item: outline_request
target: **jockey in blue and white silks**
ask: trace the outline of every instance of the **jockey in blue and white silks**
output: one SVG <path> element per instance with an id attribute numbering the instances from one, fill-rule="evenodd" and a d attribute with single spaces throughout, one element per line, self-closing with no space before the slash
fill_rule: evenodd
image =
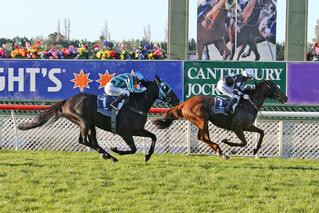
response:
<path id="1" fill-rule="evenodd" d="M 243 93 L 244 87 L 244 82 L 245 82 L 249 79 L 253 79 L 255 78 L 255 74 L 254 69 L 245 69 L 242 74 L 235 75 L 231 76 L 227 76 L 217 82 L 217 90 L 223 94 L 228 96 L 232 99 L 231 100 L 228 105 L 225 109 L 225 112 L 229 114 L 235 112 L 235 109 L 242 95 L 244 99 L 249 99 L 248 95 Z"/>
<path id="2" fill-rule="evenodd" d="M 125 73 L 118 75 L 117 75 L 111 79 L 111 81 L 107 83 L 104 89 L 105 93 L 108 95 L 113 96 L 117 96 L 117 98 L 111 103 L 111 107 L 112 107 L 116 110 L 118 110 L 118 105 L 122 100 L 127 98 L 129 97 L 131 93 L 140 93 L 146 91 L 146 88 L 141 85 L 141 83 L 144 79 L 144 78 L 143 74 L 137 71 L 137 72 L 132 71 L 131 73 Z"/>

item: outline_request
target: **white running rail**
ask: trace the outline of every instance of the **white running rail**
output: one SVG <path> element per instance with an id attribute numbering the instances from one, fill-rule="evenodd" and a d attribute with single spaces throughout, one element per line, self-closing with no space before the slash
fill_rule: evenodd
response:
<path id="1" fill-rule="evenodd" d="M 263 111 L 262 114 L 268 118 L 265 119 L 259 115 L 255 125 L 264 130 L 265 134 L 262 146 L 257 156 L 266 157 L 285 157 L 314 158 L 319 159 L 319 124 L 316 120 L 319 116 L 319 112 L 275 112 Z M 16 129 L 16 125 L 21 122 L 32 118 L 34 116 L 22 115 L 15 115 L 13 110 L 11 116 L 0 116 L 0 146 L 5 149 L 34 150 L 75 151 L 88 151 L 86 147 L 78 143 L 79 128 L 66 119 L 60 119 L 56 122 L 49 125 L 26 131 L 21 131 Z M 213 154 L 210 148 L 202 142 L 197 140 L 197 128 L 192 125 L 187 121 L 183 120 L 174 121 L 172 125 L 169 129 L 159 130 L 150 121 L 157 118 L 150 117 L 146 124 L 146 128 L 157 136 L 157 141 L 155 151 L 157 153 Z M 233 142 L 239 142 L 239 140 L 233 132 L 224 130 L 216 127 L 211 123 L 209 127 L 211 140 L 219 144 L 224 152 L 231 156 L 253 156 L 252 152 L 258 139 L 257 133 L 245 133 L 248 143 L 246 147 L 242 148 L 238 147 L 234 148 L 221 143 L 221 140 L 225 138 Z M 98 129 L 97 136 L 99 144 L 107 150 L 111 147 L 117 146 L 122 149 L 128 149 L 124 141 L 118 136 L 108 132 Z M 138 137 L 134 137 L 139 152 L 146 152 L 149 148 L 151 140 Z M 306 119 L 311 118 L 312 120 Z"/>

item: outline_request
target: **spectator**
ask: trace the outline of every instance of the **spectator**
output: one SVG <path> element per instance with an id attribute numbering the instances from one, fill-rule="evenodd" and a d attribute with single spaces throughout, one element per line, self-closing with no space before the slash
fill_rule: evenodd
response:
<path id="1" fill-rule="evenodd" d="M 313 45 L 309 51 L 308 50 L 307 57 L 307 61 L 318 61 L 319 59 L 319 47 L 317 42 L 314 42 Z"/>

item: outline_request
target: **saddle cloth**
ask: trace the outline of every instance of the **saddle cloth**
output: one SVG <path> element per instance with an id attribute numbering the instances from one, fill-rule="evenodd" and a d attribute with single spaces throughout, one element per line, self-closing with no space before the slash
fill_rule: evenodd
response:
<path id="1" fill-rule="evenodd" d="M 214 113 L 219 113 L 227 115 L 229 114 L 225 113 L 225 111 L 224 111 L 229 102 L 230 101 L 226 98 L 221 97 L 217 96 L 216 95 L 214 102 L 214 104 L 213 109 Z"/>
<path id="2" fill-rule="evenodd" d="M 119 111 L 118 111 L 114 110 L 110 105 L 113 101 L 114 99 L 115 101 L 116 96 L 109 96 L 105 94 L 101 94 L 103 95 L 98 95 L 97 100 L 97 111 L 102 114 L 109 117 L 112 117 L 112 111 L 115 111 L 117 113 L 115 114 L 116 116 Z M 122 100 L 118 105 L 119 110 L 122 108 L 124 100 Z"/>

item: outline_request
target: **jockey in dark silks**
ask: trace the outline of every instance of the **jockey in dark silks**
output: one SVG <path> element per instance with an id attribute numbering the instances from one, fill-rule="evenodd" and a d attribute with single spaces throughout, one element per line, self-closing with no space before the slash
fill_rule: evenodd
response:
<path id="1" fill-rule="evenodd" d="M 243 93 L 244 87 L 244 82 L 245 82 L 249 79 L 253 79 L 255 78 L 255 74 L 254 69 L 245 69 L 242 74 L 240 74 L 232 76 L 227 76 L 217 82 L 217 90 L 223 94 L 228 96 L 232 99 L 231 100 L 225 110 L 226 113 L 231 114 L 234 112 L 237 105 L 241 97 L 245 99 L 249 99 L 250 98 L 248 95 Z"/>

